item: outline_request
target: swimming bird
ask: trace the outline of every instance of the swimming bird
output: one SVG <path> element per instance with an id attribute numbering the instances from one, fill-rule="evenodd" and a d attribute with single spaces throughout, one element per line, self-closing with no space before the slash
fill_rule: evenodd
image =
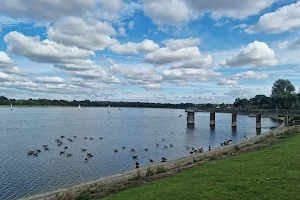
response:
<path id="1" fill-rule="evenodd" d="M 88 139 L 86 138 L 88 137 L 84 137 L 84 140 Z"/>
<path id="2" fill-rule="evenodd" d="M 165 149 L 169 147 L 165 145 L 164 146 Z"/>
<path id="3" fill-rule="evenodd" d="M 151 159 L 149 160 L 151 164 L 152 163 L 155 162 Z"/>
<path id="4" fill-rule="evenodd" d="M 171 144 L 170 143 L 170 147 L 173 147 L 175 145 Z"/>
<path id="5" fill-rule="evenodd" d="M 39 149 L 37 149 L 36 152 L 39 153 L 42 151 Z"/>
<path id="6" fill-rule="evenodd" d="M 85 162 L 89 161 L 88 160 L 88 158 L 85 158 Z"/>
<path id="7" fill-rule="evenodd" d="M 73 155 L 68 153 L 67 152 L 67 157 L 71 157 Z"/>
<path id="8" fill-rule="evenodd" d="M 76 137 L 78 136 L 73 136 L 74 139 L 78 138 Z"/>
<path id="9" fill-rule="evenodd" d="M 119 151 L 116 149 L 114 149 L 115 154 L 117 152 Z"/>
<path id="10" fill-rule="evenodd" d="M 209 144 L 208 150 L 211 151 L 211 146 Z"/>
<path id="11" fill-rule="evenodd" d="M 60 155 L 65 154 L 65 151 L 60 151 Z"/>
<path id="12" fill-rule="evenodd" d="M 43 145 L 44 148 L 48 147 L 48 145 Z"/>
<path id="13" fill-rule="evenodd" d="M 122 146 L 122 149 L 126 149 L 126 146 Z"/>
<path id="14" fill-rule="evenodd" d="M 93 138 L 88 138 L 91 140 L 93 140 Z"/>
<path id="15" fill-rule="evenodd" d="M 164 157 L 162 157 L 161 160 L 161 162 L 166 162 L 168 160 Z"/>
<path id="16" fill-rule="evenodd" d="M 61 138 L 64 138 L 66 136 L 62 135 Z"/>
<path id="17" fill-rule="evenodd" d="M 162 141 L 165 141 L 165 138 L 163 138 Z"/>
<path id="18" fill-rule="evenodd" d="M 68 146 L 65 146 L 64 149 L 68 149 Z"/>
<path id="19" fill-rule="evenodd" d="M 98 138 L 101 140 L 104 138 L 102 137 Z"/>
<path id="20" fill-rule="evenodd" d="M 47 147 L 44 148 L 45 151 L 49 151 L 49 148 Z"/>
<path id="21" fill-rule="evenodd" d="M 160 146 L 158 145 L 160 144 L 156 143 L 156 147 Z"/>
<path id="22" fill-rule="evenodd" d="M 135 152 L 135 149 L 131 148 L 130 152 L 131 150 L 131 152 Z"/>
<path id="23" fill-rule="evenodd" d="M 136 168 L 139 168 L 139 164 L 140 163 L 136 162 Z"/>
<path id="24" fill-rule="evenodd" d="M 139 157 L 137 156 L 132 156 L 133 159 L 137 159 Z"/>
<path id="25" fill-rule="evenodd" d="M 91 153 L 87 153 L 87 157 L 89 158 L 93 157 L 93 154 Z"/>
<path id="26" fill-rule="evenodd" d="M 143 149 L 146 151 L 148 151 L 148 148 Z"/>
<path id="27" fill-rule="evenodd" d="M 178 118 L 182 117 L 182 114 L 181 116 L 180 114 Z"/>
<path id="28" fill-rule="evenodd" d="M 81 148 L 81 152 L 86 152 L 87 150 L 88 149 Z"/>

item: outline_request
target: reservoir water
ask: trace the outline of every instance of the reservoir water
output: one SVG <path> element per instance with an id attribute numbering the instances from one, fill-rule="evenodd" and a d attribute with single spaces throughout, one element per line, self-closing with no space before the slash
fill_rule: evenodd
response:
<path id="1" fill-rule="evenodd" d="M 188 127 L 186 123 L 186 115 L 184 110 L 132 108 L 83 108 L 79 109 L 73 108 L 49 107 L 45 108 L 20 108 L 16 107 L 12 109 L 1 107 L 0 113 L 0 199 L 15 199 L 74 185 L 135 168 L 135 160 L 131 157 L 136 154 L 141 167 L 150 165 L 149 159 L 160 162 L 161 157 L 166 157 L 169 161 L 190 155 L 186 147 L 203 147 L 206 152 L 209 145 L 213 148 L 217 148 L 226 139 L 231 139 L 235 142 L 245 140 L 245 134 L 248 138 L 256 136 L 255 119 L 241 115 L 237 115 L 237 130 L 231 130 L 231 114 L 216 114 L 216 127 L 212 130 L 209 125 L 209 113 L 196 113 L 195 127 Z M 278 122 L 263 117 L 261 134 L 278 125 Z M 27 155 L 27 151 L 40 149 L 41 153 L 36 157 Z M 71 153 L 72 157 L 67 157 L 66 154 L 60 155 L 60 151 L 64 151 L 64 146 L 67 146 L 66 153 Z M 65 144 L 58 146 L 55 139 L 65 136 L 61 141 Z M 86 155 L 88 151 L 95 156 L 85 162 Z M 48 145 L 49 151 L 44 150 L 43 145 Z M 87 152 L 83 152 L 80 148 L 87 148 Z M 129 148 L 134 148 L 137 152 L 131 152 Z M 67 139 L 73 139 L 72 143 Z M 121 148 L 126 145 L 126 149 Z M 150 149 L 145 152 L 145 148 Z M 119 152 L 114 152 L 115 148 Z"/>

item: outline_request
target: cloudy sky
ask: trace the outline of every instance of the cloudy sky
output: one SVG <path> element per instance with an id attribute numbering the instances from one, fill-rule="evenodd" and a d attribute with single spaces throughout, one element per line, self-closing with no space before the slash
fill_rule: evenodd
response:
<path id="1" fill-rule="evenodd" d="M 0 0 L 0 94 L 12 98 L 40 98 L 76 100 L 143 101 L 179 103 L 195 101 L 195 92 L 197 103 L 231 103 L 237 97 L 249 98 L 257 94 L 269 95 L 274 81 L 280 78 L 289 79 L 298 89 L 300 85 L 300 1 L 292 0 L 169 0 L 28 0 Z"/>

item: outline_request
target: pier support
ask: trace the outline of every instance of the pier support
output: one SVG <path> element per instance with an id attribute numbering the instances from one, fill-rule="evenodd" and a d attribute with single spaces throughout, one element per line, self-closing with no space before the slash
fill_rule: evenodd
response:
<path id="1" fill-rule="evenodd" d="M 210 114 L 210 125 L 211 127 L 215 127 L 215 114 L 216 113 L 212 112 Z"/>
<path id="2" fill-rule="evenodd" d="M 284 117 L 284 126 L 288 126 L 289 124 L 289 117 L 290 116 L 286 115 Z"/>
<path id="3" fill-rule="evenodd" d="M 195 122 L 195 112 L 187 112 L 187 124 L 194 124 Z"/>
<path id="4" fill-rule="evenodd" d="M 256 117 L 256 129 L 261 129 L 261 114 L 257 114 Z"/>
<path id="5" fill-rule="evenodd" d="M 232 127 L 235 128 L 236 128 L 237 124 L 237 121 L 236 123 L 237 119 L 237 114 L 236 113 L 232 113 Z"/>

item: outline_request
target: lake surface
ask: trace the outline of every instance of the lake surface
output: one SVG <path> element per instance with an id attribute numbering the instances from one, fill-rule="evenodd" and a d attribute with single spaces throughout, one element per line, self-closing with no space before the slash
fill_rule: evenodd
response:
<path id="1" fill-rule="evenodd" d="M 0 199 L 14 199 L 70 186 L 135 168 L 135 161 L 131 157 L 136 154 L 141 167 L 149 165 L 149 159 L 160 162 L 161 157 L 166 157 L 169 161 L 189 155 L 189 150 L 186 150 L 186 146 L 195 148 L 202 147 L 207 151 L 209 145 L 213 148 L 218 148 L 225 139 L 232 139 L 236 142 L 246 139 L 243 136 L 252 137 L 256 136 L 255 119 L 240 115 L 237 116 L 237 128 L 234 132 L 231 128 L 231 114 L 216 114 L 216 126 L 214 130 L 209 129 L 209 113 L 196 113 L 195 127 L 187 127 L 186 122 L 186 115 L 184 110 L 131 108 L 110 108 L 108 114 L 108 108 L 81 108 L 80 112 L 77 108 L 62 108 L 58 107 L 44 108 L 20 108 L 16 107 L 12 110 L 2 107 L 0 113 Z M 279 123 L 267 118 L 262 118 L 262 134 Z M 27 156 L 27 151 L 37 149 L 43 150 L 38 157 Z M 95 156 L 85 163 L 86 152 L 81 152 L 81 148 L 85 148 Z M 65 153 L 72 153 L 71 157 L 59 154 L 65 146 L 69 146 Z M 65 139 L 59 139 L 65 144 L 58 146 L 55 139 L 63 135 Z M 50 151 L 44 151 L 42 145 L 48 145 Z M 130 148 L 134 148 L 136 153 L 130 152 Z M 72 138 L 74 142 L 69 142 L 67 138 Z M 118 149 L 118 153 L 114 153 L 114 149 Z M 146 153 L 145 148 L 150 148 Z M 165 150 L 164 145 L 169 146 Z M 84 137 L 89 137 L 85 141 Z M 170 147 L 171 143 L 175 147 Z M 126 149 L 121 148 L 126 145 Z M 159 146 L 155 147 L 157 142 Z"/>

